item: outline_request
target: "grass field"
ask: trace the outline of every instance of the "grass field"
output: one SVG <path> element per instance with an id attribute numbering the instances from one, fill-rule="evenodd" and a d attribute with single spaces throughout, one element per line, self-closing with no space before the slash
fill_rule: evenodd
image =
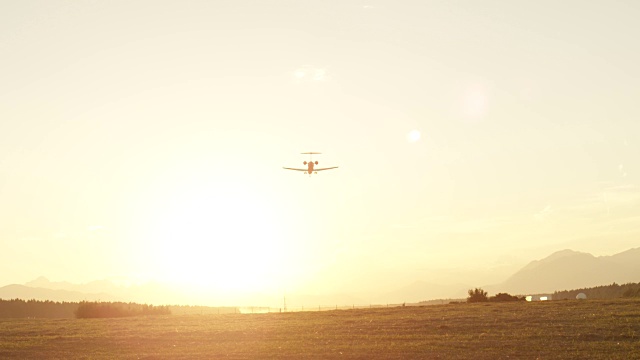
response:
<path id="1" fill-rule="evenodd" d="M 640 301 L 626 300 L 588 301 L 569 301 L 460 304 L 428 306 L 287 313 L 204 315 L 177 315 L 107 319 L 0 319 L 0 358 L 33 359 L 57 358 L 61 359 L 76 358 L 104 359 L 108 358 L 143 359 L 175 358 L 218 359 L 296 359 L 303 358 L 326 359 L 530 359 L 640 359 Z"/>

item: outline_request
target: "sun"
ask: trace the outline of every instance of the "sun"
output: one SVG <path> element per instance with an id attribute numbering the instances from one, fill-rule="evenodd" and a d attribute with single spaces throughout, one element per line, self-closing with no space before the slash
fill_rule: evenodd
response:
<path id="1" fill-rule="evenodd" d="M 186 190 L 169 200 L 164 208 L 157 209 L 149 236 L 142 251 L 152 256 L 147 259 L 149 268 L 161 280 L 181 285 L 208 289 L 214 291 L 232 291 L 245 292 L 260 291 L 277 285 L 286 251 L 282 236 L 279 232 L 274 212 L 263 199 L 243 189 L 223 187 L 214 188 L 193 188 Z"/>

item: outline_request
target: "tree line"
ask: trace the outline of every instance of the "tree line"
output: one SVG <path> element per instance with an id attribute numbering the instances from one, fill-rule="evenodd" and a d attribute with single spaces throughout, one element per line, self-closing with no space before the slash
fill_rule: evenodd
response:
<path id="1" fill-rule="evenodd" d="M 554 300 L 571 299 L 576 299 L 576 296 L 580 293 L 584 293 L 587 297 L 587 299 L 605 299 L 628 298 L 640 298 L 640 283 L 628 283 L 620 285 L 615 282 L 609 285 L 561 291 L 557 291 L 552 294 Z"/>
<path id="2" fill-rule="evenodd" d="M 37 318 L 69 318 L 74 317 L 74 313 L 78 307 L 78 303 L 72 302 L 56 302 L 47 300 L 43 301 L 35 300 L 28 300 L 16 299 L 6 300 L 0 299 L 0 318 L 28 318 L 32 317 Z"/>
<path id="3" fill-rule="evenodd" d="M 169 306 L 156 306 L 144 304 L 117 302 L 90 302 L 86 301 L 78 302 L 56 302 L 47 300 L 43 301 L 33 299 L 29 300 L 16 299 L 6 300 L 0 299 L 0 318 L 93 318 L 122 317 L 146 315 L 167 315 L 171 313 Z"/>
<path id="4" fill-rule="evenodd" d="M 93 302 L 81 301 L 78 305 L 74 315 L 78 318 L 102 318 L 125 317 L 145 315 L 170 315 L 171 312 L 168 306 L 158 306 L 143 304 L 116 302 Z"/>
<path id="5" fill-rule="evenodd" d="M 552 294 L 552 300 L 576 299 L 577 294 L 583 293 L 590 299 L 608 299 L 631 298 L 640 298 L 640 283 L 628 283 L 620 285 L 615 282 L 609 285 L 598 286 L 589 288 L 583 288 L 570 290 L 556 291 Z M 489 297 L 487 292 L 480 288 L 468 289 L 467 302 L 471 303 L 478 302 L 491 302 L 514 301 L 521 301 L 526 299 L 521 296 L 514 296 L 504 293 L 499 293 L 494 296 Z"/>

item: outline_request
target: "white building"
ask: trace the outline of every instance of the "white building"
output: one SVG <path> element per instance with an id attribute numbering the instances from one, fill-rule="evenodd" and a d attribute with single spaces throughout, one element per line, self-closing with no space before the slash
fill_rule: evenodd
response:
<path id="1" fill-rule="evenodd" d="M 536 295 L 530 295 L 525 297 L 526 301 L 547 301 L 552 300 L 552 295 L 550 294 L 540 294 Z"/>

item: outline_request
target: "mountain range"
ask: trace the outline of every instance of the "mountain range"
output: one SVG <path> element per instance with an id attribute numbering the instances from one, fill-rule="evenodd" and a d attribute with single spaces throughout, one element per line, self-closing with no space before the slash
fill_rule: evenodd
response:
<path id="1" fill-rule="evenodd" d="M 118 299 L 111 295 L 104 293 L 87 293 L 76 291 L 57 289 L 53 289 L 42 287 L 35 287 L 17 284 L 12 284 L 0 288 L 0 299 L 23 299 L 48 300 L 60 302 L 76 302 L 84 300 L 89 301 L 115 301 Z"/>
<path id="2" fill-rule="evenodd" d="M 610 284 L 615 282 L 621 284 L 632 282 L 640 282 L 640 248 L 634 248 L 617 254 L 597 257 L 587 253 L 570 250 L 558 251 L 542 259 L 533 261 L 514 273 L 502 283 L 480 286 L 491 295 L 501 292 L 518 295 L 549 293 L 556 291 L 584 288 Z M 0 299 L 9 299 L 14 298 L 59 301 L 118 301 L 160 304 L 193 304 L 193 294 L 184 293 L 157 283 L 122 286 L 108 280 L 103 280 L 82 284 L 74 284 L 67 282 L 51 282 L 43 276 L 23 285 L 14 283 L 0 288 Z M 414 302 L 434 299 L 465 298 L 467 290 L 478 286 L 468 285 L 463 282 L 443 285 L 433 282 L 417 281 L 391 291 L 380 291 L 379 295 L 365 298 L 376 304 Z M 360 302 L 363 298 L 356 294 L 335 294 L 335 296 L 329 294 L 318 297 L 288 295 L 304 304 L 315 301 L 322 305 L 347 302 Z"/>
<path id="3" fill-rule="evenodd" d="M 615 282 L 621 284 L 632 282 L 640 282 L 640 248 L 634 248 L 614 255 L 597 257 L 587 253 L 570 250 L 564 250 L 556 252 L 544 259 L 532 261 L 500 284 L 484 287 L 489 293 L 500 292 L 506 292 L 512 294 L 532 294 L 591 287 L 611 284 Z"/>
<path id="4" fill-rule="evenodd" d="M 109 280 L 100 280 L 82 284 L 75 284 L 67 282 L 53 282 L 42 276 L 34 280 L 23 284 L 11 284 L 0 288 L 0 299 L 27 299 L 74 302 L 85 301 L 116 301 L 146 303 L 158 304 L 158 299 L 167 299 L 161 304 L 174 304 L 189 303 L 180 293 L 166 286 L 152 282 L 139 285 L 118 285 L 114 282 Z"/>

